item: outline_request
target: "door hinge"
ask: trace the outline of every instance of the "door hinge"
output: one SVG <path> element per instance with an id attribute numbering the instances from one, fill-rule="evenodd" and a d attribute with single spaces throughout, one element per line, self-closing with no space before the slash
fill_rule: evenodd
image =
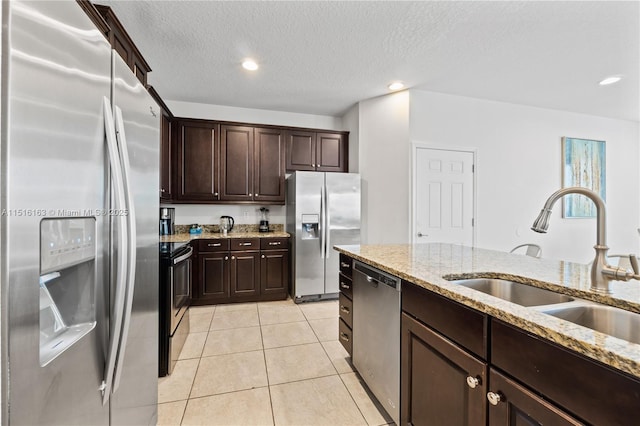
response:
<path id="1" fill-rule="evenodd" d="M 474 227 L 475 225 L 475 221 L 473 217 L 471 220 L 471 226 Z"/>

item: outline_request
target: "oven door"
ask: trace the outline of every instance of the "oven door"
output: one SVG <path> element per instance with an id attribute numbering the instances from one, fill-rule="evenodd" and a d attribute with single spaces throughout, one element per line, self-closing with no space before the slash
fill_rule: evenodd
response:
<path id="1" fill-rule="evenodd" d="M 194 249 L 190 247 L 187 252 L 172 259 L 170 269 L 169 267 L 170 291 L 171 301 L 170 306 L 171 324 L 170 335 L 172 335 L 190 304 L 191 278 L 191 257 Z"/>

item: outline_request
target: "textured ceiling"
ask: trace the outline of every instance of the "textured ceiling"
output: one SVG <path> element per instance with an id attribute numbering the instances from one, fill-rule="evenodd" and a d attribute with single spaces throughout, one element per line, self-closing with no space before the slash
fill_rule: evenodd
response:
<path id="1" fill-rule="evenodd" d="M 402 80 L 408 87 L 615 118 L 640 121 L 640 2 L 584 1 L 424 1 L 420 2 L 316 1 L 111 1 L 95 0 L 112 7 L 152 68 L 149 81 L 165 99 L 170 100 L 338 116 L 358 101 L 389 93 L 385 85 L 394 80 Z M 260 65 L 259 71 L 250 74 L 239 66 L 245 57 L 253 57 Z M 604 77 L 618 74 L 626 76 L 619 84 L 605 87 L 596 84 Z"/>

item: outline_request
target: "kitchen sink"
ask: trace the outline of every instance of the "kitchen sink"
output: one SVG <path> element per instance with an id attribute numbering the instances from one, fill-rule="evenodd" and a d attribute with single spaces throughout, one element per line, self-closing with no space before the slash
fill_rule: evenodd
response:
<path id="1" fill-rule="evenodd" d="M 520 283 L 507 280 L 499 279 L 476 278 L 472 279 L 451 280 L 452 283 L 458 284 L 522 306 L 538 306 L 570 302 L 575 299 L 566 295 Z"/>
<path id="2" fill-rule="evenodd" d="M 599 332 L 625 340 L 633 343 L 640 344 L 640 314 L 604 305 L 587 305 L 583 306 L 572 306 L 560 307 L 542 310 L 541 312 L 591 329 Z"/>

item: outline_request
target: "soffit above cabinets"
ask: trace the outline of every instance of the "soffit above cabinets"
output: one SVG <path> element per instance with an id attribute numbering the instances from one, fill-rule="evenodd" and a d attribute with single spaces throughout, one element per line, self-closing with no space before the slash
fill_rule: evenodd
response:
<path id="1" fill-rule="evenodd" d="M 344 2 L 161 1 L 97 1 L 111 6 L 153 69 L 148 81 L 168 100 L 339 116 L 358 101 L 388 93 L 387 84 L 400 79 L 406 87 L 628 120 L 639 121 L 640 41 L 640 2 L 584 1 L 535 1 L 473 2 L 439 1 L 405 2 Z M 247 56 L 259 62 L 260 70 L 253 72 L 244 71 L 240 65 Z M 615 85 L 604 87 L 597 83 L 611 74 L 622 74 L 625 78 Z"/>

